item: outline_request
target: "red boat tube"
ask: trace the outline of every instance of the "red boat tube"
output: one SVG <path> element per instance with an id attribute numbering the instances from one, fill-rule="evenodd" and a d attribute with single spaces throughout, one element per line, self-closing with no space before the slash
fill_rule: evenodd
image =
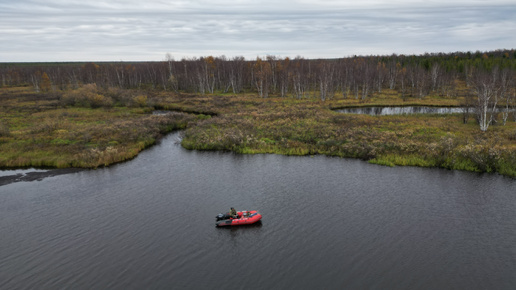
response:
<path id="1" fill-rule="evenodd" d="M 229 226 L 246 225 L 255 223 L 259 221 L 262 217 L 260 213 L 259 213 L 255 210 L 251 211 L 241 211 L 237 212 L 238 218 L 233 218 L 228 215 L 230 214 L 219 214 L 216 218 L 216 226 L 218 227 L 225 226 Z"/>

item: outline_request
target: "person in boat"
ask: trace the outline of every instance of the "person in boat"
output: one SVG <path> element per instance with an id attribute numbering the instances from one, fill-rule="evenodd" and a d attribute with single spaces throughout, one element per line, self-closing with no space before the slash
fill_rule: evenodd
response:
<path id="1" fill-rule="evenodd" d="M 238 218 L 238 215 L 236 210 L 232 207 L 231 208 L 229 214 L 232 218 Z"/>

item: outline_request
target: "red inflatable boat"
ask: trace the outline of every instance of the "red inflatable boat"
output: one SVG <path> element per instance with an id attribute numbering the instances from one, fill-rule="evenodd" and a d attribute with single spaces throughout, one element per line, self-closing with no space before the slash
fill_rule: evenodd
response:
<path id="1" fill-rule="evenodd" d="M 260 213 L 259 213 L 255 210 L 251 211 L 241 211 L 237 212 L 238 218 L 232 218 L 229 214 L 229 213 L 224 214 L 220 214 L 216 216 L 216 226 L 219 227 L 223 226 L 227 226 L 246 225 L 255 223 L 259 221 L 262 217 Z"/>

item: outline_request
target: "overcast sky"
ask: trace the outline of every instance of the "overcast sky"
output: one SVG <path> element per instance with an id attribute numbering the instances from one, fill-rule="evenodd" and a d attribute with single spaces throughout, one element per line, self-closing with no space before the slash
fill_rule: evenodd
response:
<path id="1" fill-rule="evenodd" d="M 202 0 L 180 1 L 150 0 L 0 0 L 0 62 L 67 61 L 112 61 L 163 60 L 168 52 L 177 60 L 186 57 L 215 55 L 242 56 L 252 60 L 258 56 L 273 55 L 284 57 L 327 58 L 377 54 L 420 54 L 428 52 L 483 51 L 487 50 L 516 48 L 516 0 L 421 0 L 417 1 L 401 0 L 347 0 L 341 1 L 273 0 Z"/>

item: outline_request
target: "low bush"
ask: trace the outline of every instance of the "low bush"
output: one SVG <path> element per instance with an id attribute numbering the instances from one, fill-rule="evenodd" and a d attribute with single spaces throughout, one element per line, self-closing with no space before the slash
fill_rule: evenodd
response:
<path id="1" fill-rule="evenodd" d="M 135 97 L 134 97 L 132 101 L 133 101 L 133 106 L 140 107 L 146 107 L 148 103 L 148 97 L 145 95 L 139 95 Z"/>
<path id="2" fill-rule="evenodd" d="M 75 90 L 66 92 L 62 95 L 61 100 L 61 104 L 64 106 L 71 106 L 93 108 L 98 108 L 103 107 L 108 108 L 112 107 L 114 103 L 112 99 L 108 96 L 100 94 L 95 84 L 89 84 L 82 86 L 84 87 Z"/>

